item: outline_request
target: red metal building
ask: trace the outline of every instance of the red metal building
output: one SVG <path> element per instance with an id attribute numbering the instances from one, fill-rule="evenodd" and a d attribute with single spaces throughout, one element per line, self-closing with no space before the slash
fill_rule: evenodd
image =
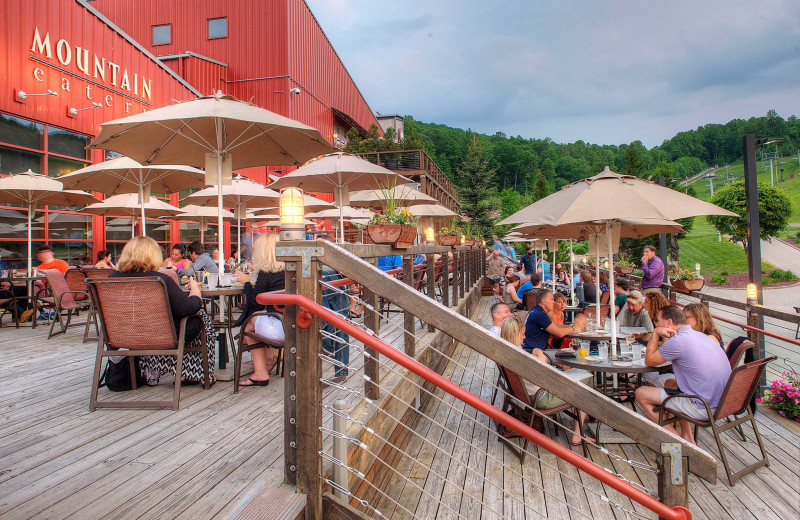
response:
<path id="1" fill-rule="evenodd" d="M 305 2 L 301 0 L 172 0 L 5 0 L 0 3 L 0 67 L 4 88 L 0 97 L 0 176 L 30 169 L 56 177 L 105 158 L 102 151 L 87 152 L 84 147 L 96 136 L 102 122 L 220 90 L 318 128 L 329 141 L 343 146 L 346 131 L 353 126 L 362 131 L 376 121 L 370 109 Z M 100 248 L 118 251 L 129 236 L 129 221 L 89 216 L 63 208 L 40 208 L 35 217 L 34 240 L 53 244 L 61 258 L 69 259 L 82 255 L 92 257 Z M 0 212 L 0 248 L 7 259 L 25 251 L 24 212 L 7 205 Z M 148 222 L 148 233 L 164 244 L 186 242 L 197 238 L 196 226 L 167 222 Z M 277 165 L 271 168 L 256 168 L 243 172 L 255 180 L 266 183 L 268 173 L 286 173 L 290 168 Z M 176 204 L 180 194 L 173 194 L 166 199 Z"/>

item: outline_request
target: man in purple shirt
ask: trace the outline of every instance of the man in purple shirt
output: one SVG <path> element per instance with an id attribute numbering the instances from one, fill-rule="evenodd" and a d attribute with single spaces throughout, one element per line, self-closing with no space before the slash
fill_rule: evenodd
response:
<path id="1" fill-rule="evenodd" d="M 647 346 L 644 364 L 652 368 L 670 360 L 674 373 L 674 378 L 667 374 L 649 381 L 659 386 L 642 386 L 636 390 L 636 400 L 651 420 L 658 421 L 658 413 L 655 409 L 672 393 L 679 393 L 699 395 L 707 401 L 713 414 L 718 404 L 731 373 L 730 365 L 726 355 L 715 341 L 701 332 L 695 331 L 687 324 L 682 309 L 675 305 L 669 305 L 659 311 L 656 327 Z M 673 410 L 694 419 L 709 419 L 701 400 L 686 398 L 673 398 L 666 404 L 667 410 Z M 695 444 L 691 425 L 688 421 L 680 420 L 680 435 L 686 440 Z M 658 337 L 667 339 L 659 350 L 658 346 Z M 678 433 L 674 426 L 670 425 L 665 427 L 674 433 Z"/>
<path id="2" fill-rule="evenodd" d="M 642 281 L 642 293 L 646 294 L 650 292 L 660 291 L 660 288 L 664 280 L 664 266 L 663 262 L 656 254 L 656 248 L 652 245 L 646 245 L 643 250 L 642 265 L 643 274 Z"/>

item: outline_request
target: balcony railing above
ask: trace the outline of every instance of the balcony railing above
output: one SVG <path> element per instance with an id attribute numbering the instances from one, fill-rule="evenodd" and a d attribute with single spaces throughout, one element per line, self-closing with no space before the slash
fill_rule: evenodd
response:
<path id="1" fill-rule="evenodd" d="M 369 161 L 395 171 L 420 183 L 420 190 L 424 193 L 435 198 L 443 205 L 449 209 L 457 212 L 460 202 L 456 187 L 451 180 L 447 177 L 433 160 L 424 150 L 404 150 L 400 151 L 366 152 L 357 154 Z"/>

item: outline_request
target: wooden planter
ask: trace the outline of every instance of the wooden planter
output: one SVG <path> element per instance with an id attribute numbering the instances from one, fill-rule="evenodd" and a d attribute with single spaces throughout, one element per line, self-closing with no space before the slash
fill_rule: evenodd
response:
<path id="1" fill-rule="evenodd" d="M 704 285 L 705 280 L 703 279 L 686 280 L 676 279 L 670 279 L 670 282 L 675 291 L 686 294 L 688 294 L 692 291 L 697 291 L 701 290 Z"/>
<path id="2" fill-rule="evenodd" d="M 378 225 L 367 225 L 367 232 L 371 240 L 376 244 L 391 244 L 396 248 L 408 248 L 413 245 L 417 232 L 417 228 L 413 226 L 398 224 L 380 224 Z"/>
<path id="3" fill-rule="evenodd" d="M 475 240 L 473 239 L 467 239 L 464 241 L 464 245 L 468 246 L 472 246 L 475 244 Z"/>
<path id="4" fill-rule="evenodd" d="M 437 240 L 438 244 L 444 246 L 457 247 L 460 242 L 460 236 L 456 235 L 438 235 Z"/>
<path id="5" fill-rule="evenodd" d="M 621 275 L 625 275 L 625 276 L 629 275 L 633 272 L 635 268 L 633 267 L 625 267 L 615 266 L 615 272 Z"/>

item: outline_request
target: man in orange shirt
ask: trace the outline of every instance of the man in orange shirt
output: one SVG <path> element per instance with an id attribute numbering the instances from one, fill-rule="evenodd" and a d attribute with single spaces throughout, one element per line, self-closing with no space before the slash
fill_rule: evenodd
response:
<path id="1" fill-rule="evenodd" d="M 39 270 L 52 269 L 57 269 L 63 274 L 69 269 L 69 265 L 65 261 L 54 258 L 54 249 L 50 246 L 45 244 L 38 248 L 36 255 L 40 263 L 38 267 Z"/>

